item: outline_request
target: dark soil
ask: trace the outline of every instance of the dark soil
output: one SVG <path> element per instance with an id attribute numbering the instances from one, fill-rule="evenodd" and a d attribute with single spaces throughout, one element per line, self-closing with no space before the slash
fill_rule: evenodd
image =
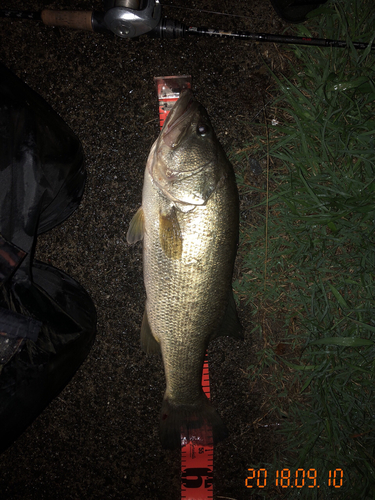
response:
<path id="1" fill-rule="evenodd" d="M 164 388 L 164 375 L 161 358 L 146 356 L 140 348 L 139 335 L 145 299 L 143 282 L 141 245 L 129 248 L 125 239 L 129 222 L 140 204 L 144 169 L 149 150 L 158 133 L 158 115 L 154 76 L 192 74 L 195 95 L 207 109 L 219 139 L 227 151 L 250 139 L 247 123 L 259 114 L 269 98 L 271 81 L 264 64 L 283 71 L 282 49 L 273 45 L 224 39 L 190 38 L 163 41 L 142 36 L 137 40 L 127 40 L 86 32 L 47 27 L 37 22 L 0 19 L 0 61 L 42 96 L 60 115 L 80 138 L 85 152 L 88 177 L 85 193 L 79 209 L 59 227 L 38 238 L 37 257 L 67 272 L 87 289 L 97 306 L 98 320 L 96 341 L 88 357 L 66 388 L 0 458 L 0 500 L 118 499 L 131 498 L 154 500 L 180 498 L 180 451 L 164 451 L 158 441 L 158 419 Z M 215 447 L 214 464 L 214 498 L 249 499 L 258 496 L 244 485 L 250 464 L 271 462 L 278 443 L 269 427 L 259 427 L 256 422 L 268 423 L 262 404 L 263 394 L 251 390 L 246 370 L 255 358 L 258 339 L 250 339 L 251 321 L 250 310 L 243 306 L 239 312 L 245 331 L 245 342 L 225 338 L 215 341 L 208 347 L 212 401 L 230 429 L 230 437 Z M 164 7 L 164 14 L 188 24 L 241 29 L 253 32 L 282 33 L 285 26 L 267 0 L 214 0 L 190 1 L 176 0 L 172 4 L 245 16 L 235 17 Z M 3 0 L 1 8 L 39 10 L 48 4 L 40 1 Z M 65 0 L 47 6 L 57 8 L 101 9 L 101 4 L 82 0 L 78 5 Z M 248 213 L 250 200 L 242 200 L 242 209 Z"/>

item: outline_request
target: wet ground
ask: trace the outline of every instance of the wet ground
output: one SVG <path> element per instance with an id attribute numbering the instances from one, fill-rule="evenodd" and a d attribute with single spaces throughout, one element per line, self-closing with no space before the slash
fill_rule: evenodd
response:
<path id="1" fill-rule="evenodd" d="M 142 275 L 141 245 L 129 248 L 124 240 L 130 219 L 140 205 L 144 167 L 149 150 L 158 133 L 157 101 L 153 78 L 159 75 L 192 74 L 195 94 L 208 111 L 219 139 L 227 151 L 250 139 L 247 122 L 255 118 L 270 97 L 270 80 L 264 64 L 283 70 L 282 48 L 273 45 L 224 39 L 190 38 L 163 41 L 142 37 L 137 40 L 126 40 L 97 34 L 47 27 L 35 22 L 0 19 L 0 61 L 42 96 L 60 115 L 80 138 L 85 152 L 88 177 L 85 193 L 79 209 L 59 227 L 38 238 L 37 257 L 69 273 L 87 289 L 94 301 L 98 312 L 97 339 L 87 359 L 69 384 L 16 442 L 0 456 L 0 495 L 2 500 L 61 499 L 125 499 L 172 500 L 180 498 L 180 451 L 164 451 L 158 441 L 158 419 L 164 388 L 163 366 L 160 357 L 145 357 L 140 347 L 139 337 L 145 297 Z M 255 425 L 260 419 L 266 425 L 261 394 L 250 388 L 246 370 L 254 359 L 258 339 L 250 339 L 251 322 L 249 309 L 242 307 L 239 312 L 245 331 L 245 342 L 224 338 L 214 342 L 209 349 L 209 360 L 212 401 L 229 427 L 230 437 L 215 448 L 214 465 L 214 498 L 248 499 L 258 497 L 244 485 L 247 469 L 253 464 L 271 462 L 277 442 L 269 428 Z M 176 0 L 173 5 L 228 13 L 245 17 L 218 16 L 212 13 L 164 7 L 164 15 L 192 25 L 242 29 L 254 32 L 282 33 L 285 25 L 278 17 L 267 0 L 204 0 L 200 2 Z M 40 10 L 48 3 L 3 0 L 1 8 Z M 47 7 L 64 8 L 101 9 L 101 4 L 84 0 L 78 4 L 63 0 Z M 242 210 L 248 211 L 251 200 L 242 200 Z"/>

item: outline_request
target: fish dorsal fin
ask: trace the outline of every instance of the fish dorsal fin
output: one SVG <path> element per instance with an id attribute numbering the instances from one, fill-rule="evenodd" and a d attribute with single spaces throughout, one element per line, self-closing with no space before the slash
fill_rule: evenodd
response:
<path id="1" fill-rule="evenodd" d="M 177 212 L 175 207 L 172 207 L 167 214 L 159 213 L 159 237 L 161 246 L 164 252 L 167 257 L 173 259 L 177 259 L 181 258 L 182 254 L 182 237 L 180 227 L 177 216 Z"/>
<path id="2" fill-rule="evenodd" d="M 144 214 L 143 209 L 141 206 L 133 217 L 130 223 L 126 238 L 129 244 L 133 244 L 139 241 L 143 240 L 144 230 Z"/>
<path id="3" fill-rule="evenodd" d="M 141 346 L 146 354 L 160 354 L 161 350 L 159 342 L 155 338 L 152 333 L 148 320 L 147 312 L 145 308 L 142 322 L 141 331 Z"/>

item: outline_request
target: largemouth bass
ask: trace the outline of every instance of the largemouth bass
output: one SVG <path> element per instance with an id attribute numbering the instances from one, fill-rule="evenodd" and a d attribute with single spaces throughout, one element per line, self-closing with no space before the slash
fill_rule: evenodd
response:
<path id="1" fill-rule="evenodd" d="M 126 239 L 131 244 L 143 239 L 143 256 L 144 280 L 147 298 L 141 330 L 141 345 L 147 353 L 161 352 L 165 369 L 166 387 L 160 418 L 160 437 L 163 448 L 174 448 L 181 445 L 181 435 L 188 440 L 193 439 L 204 445 L 215 443 L 227 435 L 226 427 L 201 388 L 201 379 L 205 353 L 209 342 L 218 336 L 225 335 L 243 338 L 236 311 L 231 284 L 238 238 L 239 212 L 238 194 L 233 169 L 215 135 L 206 110 L 194 98 L 190 90 L 183 92 L 169 114 L 159 135 L 152 147 L 146 165 L 141 207 L 132 219 Z"/>

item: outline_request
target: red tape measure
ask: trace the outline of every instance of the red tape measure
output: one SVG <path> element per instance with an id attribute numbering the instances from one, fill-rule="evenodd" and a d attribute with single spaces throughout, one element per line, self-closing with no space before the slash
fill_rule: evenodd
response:
<path id="1" fill-rule="evenodd" d="M 182 435 L 181 448 L 181 498 L 188 500 L 205 500 L 213 498 L 213 446 L 203 446 L 193 441 L 185 442 Z M 185 87 L 191 89 L 191 78 L 188 74 L 181 76 L 154 77 L 157 90 L 159 105 L 159 114 L 160 127 L 161 129 L 167 116 L 174 104 L 178 99 L 181 92 Z M 209 375 L 207 354 L 206 352 L 202 374 L 202 387 L 206 396 L 210 399 Z"/>
<path id="2" fill-rule="evenodd" d="M 204 500 L 213 498 L 213 446 L 203 446 L 190 441 L 186 445 L 182 444 L 181 453 L 181 498 L 188 500 Z M 202 375 L 202 388 L 208 398 L 210 398 L 209 376 L 207 352 L 206 352 Z"/>

